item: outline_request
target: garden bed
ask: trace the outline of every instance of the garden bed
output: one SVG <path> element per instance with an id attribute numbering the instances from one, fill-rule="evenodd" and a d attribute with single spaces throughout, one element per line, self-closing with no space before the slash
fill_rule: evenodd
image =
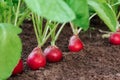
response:
<path id="1" fill-rule="evenodd" d="M 22 26 L 23 31 L 21 35 L 20 34 L 23 43 L 23 47 L 22 58 L 24 62 L 24 71 L 20 74 L 15 76 L 11 76 L 8 80 L 120 80 L 120 46 L 111 45 L 108 41 L 108 39 L 102 39 L 101 35 L 104 34 L 99 32 L 99 29 L 106 30 L 107 30 L 105 25 L 103 25 L 103 22 L 99 22 L 98 18 L 93 18 L 95 19 L 91 21 L 91 28 L 86 32 L 81 32 L 79 36 L 84 43 L 84 49 L 81 51 L 77 53 L 75 53 L 69 52 L 68 47 L 67 49 L 69 37 L 73 35 L 72 34 L 71 27 L 70 29 L 69 24 L 66 25 L 63 30 L 61 35 L 59 37 L 56 44 L 58 45 L 63 52 L 64 56 L 62 61 L 57 63 L 47 63 L 47 65 L 46 67 L 35 71 L 31 70 L 30 69 L 26 64 L 26 59 L 29 54 L 32 50 L 33 48 L 37 46 L 36 39 L 32 25 L 30 21 L 25 21 L 23 25 Z M 50 44 L 49 39 L 48 41 L 43 48 L 43 49 L 46 47 Z"/>

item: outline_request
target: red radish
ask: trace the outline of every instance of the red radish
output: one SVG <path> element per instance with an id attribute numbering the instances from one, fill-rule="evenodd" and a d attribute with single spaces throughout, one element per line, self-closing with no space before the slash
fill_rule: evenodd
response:
<path id="1" fill-rule="evenodd" d="M 42 51 L 41 48 L 37 47 L 35 48 L 34 48 L 32 52 L 30 54 L 27 59 L 27 63 L 29 67 L 33 70 L 36 70 L 42 67 L 45 67 L 46 65 L 46 60 L 45 56 L 44 56 Z"/>
<path id="2" fill-rule="evenodd" d="M 18 63 L 14 69 L 12 73 L 12 75 L 16 75 L 22 72 L 23 70 L 23 61 L 20 59 Z"/>
<path id="3" fill-rule="evenodd" d="M 48 62 L 59 62 L 62 58 L 62 52 L 61 51 L 58 47 L 54 46 L 48 46 L 44 51 L 44 53 Z"/>
<path id="4" fill-rule="evenodd" d="M 79 52 L 82 48 L 83 50 L 83 44 L 78 36 L 79 35 L 73 35 L 70 39 L 69 43 L 68 48 L 71 52 Z"/>
<path id="5" fill-rule="evenodd" d="M 116 45 L 120 45 L 120 33 L 118 32 L 114 32 L 116 33 L 112 33 L 109 38 L 109 42 L 112 44 Z"/>

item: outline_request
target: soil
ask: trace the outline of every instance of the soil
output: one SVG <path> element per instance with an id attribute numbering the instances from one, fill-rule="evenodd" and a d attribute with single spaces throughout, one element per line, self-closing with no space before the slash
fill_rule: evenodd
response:
<path id="1" fill-rule="evenodd" d="M 100 21 L 98 17 L 95 17 L 91 22 L 90 26 L 91 26 L 87 32 L 82 31 L 79 35 L 84 44 L 84 49 L 79 52 L 75 53 L 69 51 L 67 47 L 68 45 L 68 41 L 70 37 L 71 35 L 72 37 L 72 32 L 70 27 L 69 24 L 66 25 L 63 30 L 57 41 L 56 45 L 63 51 L 63 59 L 61 62 L 55 63 L 47 63 L 47 66 L 38 70 L 32 71 L 26 64 L 26 59 L 29 54 L 32 50 L 33 48 L 37 46 L 36 39 L 32 25 L 31 21 L 25 21 L 21 28 L 24 30 L 20 36 L 22 40 L 23 44 L 23 48 L 22 59 L 24 62 L 24 70 L 22 73 L 15 76 L 11 76 L 8 80 L 120 80 L 120 46 L 118 45 L 111 45 L 106 37 L 104 40 L 102 37 L 101 37 L 103 33 L 99 32 L 99 29 L 104 30 L 108 30 L 104 23 Z M 50 40 L 48 40 L 48 41 L 43 48 L 43 49 L 49 45 L 50 45 Z"/>

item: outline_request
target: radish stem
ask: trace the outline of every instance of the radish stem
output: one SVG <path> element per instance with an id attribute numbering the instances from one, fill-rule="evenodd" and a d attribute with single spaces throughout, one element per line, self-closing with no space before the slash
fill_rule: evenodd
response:
<path id="1" fill-rule="evenodd" d="M 16 14 L 15 18 L 15 22 L 14 25 L 17 26 L 18 16 L 19 16 L 19 12 L 21 1 L 22 0 L 18 0 L 18 4 Z"/>
<path id="2" fill-rule="evenodd" d="M 79 28 L 77 33 L 81 33 L 80 32 L 82 29 L 83 28 Z"/>
<path id="3" fill-rule="evenodd" d="M 72 29 L 72 31 L 76 36 L 78 34 L 78 30 L 77 27 L 72 24 L 72 22 L 70 22 L 70 25 Z"/>
<path id="4" fill-rule="evenodd" d="M 120 16 L 120 11 L 117 16 L 117 20 L 118 20 Z"/>
<path id="5" fill-rule="evenodd" d="M 89 19 L 90 21 L 93 17 L 97 15 L 97 13 L 95 13 L 89 17 Z"/>
<path id="6" fill-rule="evenodd" d="M 39 40 L 39 36 L 37 30 L 35 21 L 34 16 L 34 14 L 32 14 L 32 17 L 33 25 L 36 37 L 37 38 L 38 46 L 41 47 L 40 41 Z"/>
<path id="7" fill-rule="evenodd" d="M 62 30 L 66 23 L 63 23 L 57 33 L 55 37 L 55 41 L 56 41 Z"/>

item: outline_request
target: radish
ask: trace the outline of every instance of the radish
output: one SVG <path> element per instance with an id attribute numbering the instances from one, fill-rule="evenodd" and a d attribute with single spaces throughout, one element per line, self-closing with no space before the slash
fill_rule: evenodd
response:
<path id="1" fill-rule="evenodd" d="M 58 23 L 51 23 L 50 28 L 51 33 L 52 31 L 51 36 L 51 46 L 48 46 L 44 51 L 45 56 L 47 61 L 50 62 L 55 63 L 53 62 L 58 62 L 62 60 L 62 51 L 55 45 L 56 41 L 58 38 L 58 37 L 60 34 L 65 24 L 64 22 L 58 29 L 57 26 L 58 28 Z M 56 30 L 57 29 L 59 30 Z"/>
<path id="2" fill-rule="evenodd" d="M 44 51 L 44 53 L 48 62 L 59 62 L 62 58 L 62 52 L 61 51 L 58 47 L 54 46 L 48 46 Z"/>
<path id="3" fill-rule="evenodd" d="M 29 67 L 33 70 L 36 70 L 42 67 L 45 67 L 46 65 L 46 60 L 45 56 L 44 56 L 42 51 L 40 47 L 35 47 L 28 57 L 27 59 L 27 63 Z"/>
<path id="4" fill-rule="evenodd" d="M 43 46 L 54 31 L 56 28 L 57 27 L 49 28 L 52 26 L 53 22 L 49 20 L 46 20 L 45 26 L 44 24 L 43 26 L 44 20 L 44 18 L 40 16 L 33 13 L 32 12 L 32 17 L 33 25 L 37 41 L 38 45 L 38 47 L 34 48 L 32 52 L 30 54 L 27 59 L 27 64 L 32 70 L 36 70 L 42 67 L 45 67 L 46 65 L 46 58 L 44 54 L 43 56 L 44 52 L 43 54 L 41 47 L 43 47 Z"/>
<path id="5" fill-rule="evenodd" d="M 12 73 L 12 75 L 16 75 L 22 72 L 23 70 L 23 61 L 20 59 L 18 63 L 14 69 Z"/>
<path id="6" fill-rule="evenodd" d="M 120 33 L 118 32 L 114 32 L 116 33 L 112 33 L 109 38 L 109 42 L 112 44 L 116 45 L 120 45 Z"/>
<path id="7" fill-rule="evenodd" d="M 28 55 L 27 63 L 30 67 L 30 68 L 34 70 L 34 69 L 38 69 L 40 67 L 45 67 L 46 63 L 46 60 L 50 62 L 57 62 L 61 60 L 62 58 L 62 53 L 59 48 L 55 47 L 55 43 L 59 35 L 65 24 L 65 23 L 62 24 L 57 33 L 56 32 L 57 27 L 59 23 L 57 22 L 53 22 L 49 20 L 46 20 L 46 24 L 44 26 L 43 24 L 44 18 L 41 18 L 43 17 L 37 15 L 33 13 L 32 16 L 33 25 L 34 29 L 38 44 L 39 47 L 36 47 L 40 49 L 37 49 L 33 50 L 29 56 Z M 45 51 L 44 51 L 45 53 L 42 53 L 42 49 L 41 51 L 40 47 L 44 47 L 43 46 L 48 39 L 50 36 L 51 38 L 51 42 L 52 46 L 45 49 Z M 42 55 L 45 54 L 44 56 Z"/>
<path id="8" fill-rule="evenodd" d="M 71 52 L 78 52 L 83 49 L 83 44 L 78 36 L 79 35 L 74 35 L 70 38 L 68 48 Z"/>
<path id="9" fill-rule="evenodd" d="M 72 31 L 74 35 L 70 37 L 69 44 L 68 45 L 68 49 L 72 52 L 78 52 L 83 49 L 83 44 L 78 35 L 82 29 L 82 28 L 75 26 L 71 21 L 70 24 Z"/>

